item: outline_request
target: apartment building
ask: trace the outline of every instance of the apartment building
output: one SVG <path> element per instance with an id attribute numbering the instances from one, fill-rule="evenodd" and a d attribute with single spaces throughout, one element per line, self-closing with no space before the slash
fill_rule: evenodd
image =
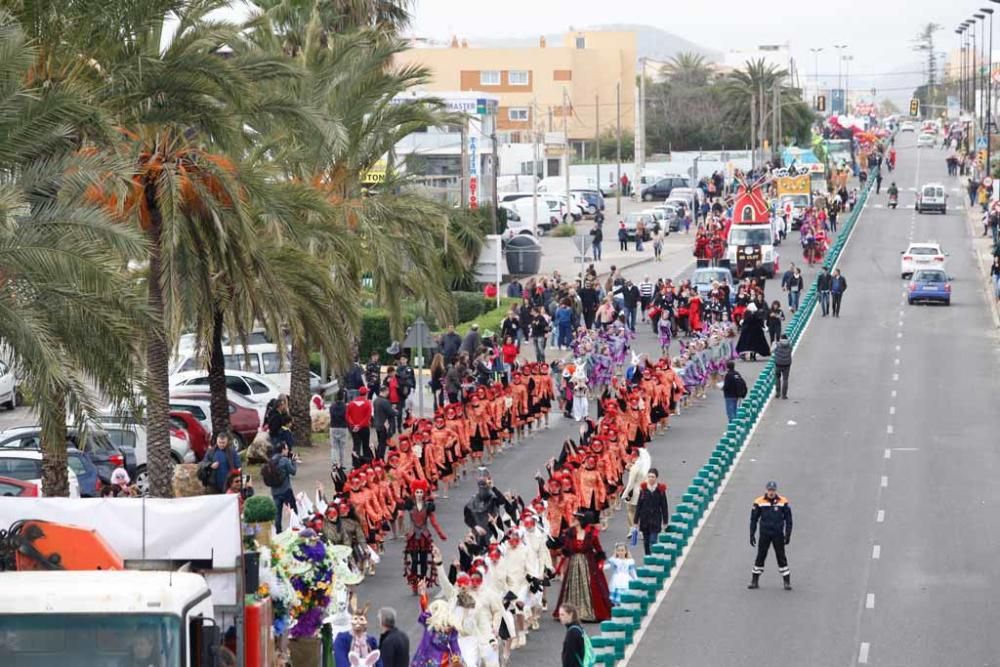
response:
<path id="1" fill-rule="evenodd" d="M 591 31 L 570 31 L 564 35 L 560 45 L 548 45 L 544 37 L 532 48 L 479 48 L 453 38 L 449 46 L 437 47 L 418 42 L 398 59 L 403 64 L 420 64 L 432 70 L 432 82 L 422 88 L 429 92 L 455 91 L 487 93 L 499 97 L 496 122 L 498 141 L 502 143 L 525 143 L 533 141 L 531 130 L 561 134 L 565 121 L 566 135 L 578 154 L 592 150 L 597 127 L 603 132 L 616 128 L 616 88 L 621 85 L 621 123 L 623 131 L 632 132 L 635 126 L 634 104 L 637 69 L 636 38 L 633 32 Z"/>

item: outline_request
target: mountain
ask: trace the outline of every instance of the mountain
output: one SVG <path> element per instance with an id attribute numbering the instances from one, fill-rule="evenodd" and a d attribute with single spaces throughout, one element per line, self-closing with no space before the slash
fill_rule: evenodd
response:
<path id="1" fill-rule="evenodd" d="M 579 28 L 583 30 L 630 31 L 636 33 L 637 57 L 645 57 L 655 61 L 665 61 L 682 52 L 691 52 L 701 55 L 714 63 L 722 60 L 722 52 L 701 46 L 661 29 L 649 26 L 629 24 L 606 24 Z M 524 48 L 538 46 L 538 35 L 521 37 L 497 38 L 468 38 L 470 45 L 487 48 Z M 562 44 L 562 34 L 545 35 L 547 43 L 553 45 Z"/>

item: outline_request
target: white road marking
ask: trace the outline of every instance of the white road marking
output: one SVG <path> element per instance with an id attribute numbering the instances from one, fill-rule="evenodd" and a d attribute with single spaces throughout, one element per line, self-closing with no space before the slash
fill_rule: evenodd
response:
<path id="1" fill-rule="evenodd" d="M 882 477 L 881 475 L 881 487 L 885 489 L 888 485 L 888 476 L 883 475 Z"/>
<path id="2" fill-rule="evenodd" d="M 892 390 L 891 392 L 891 396 L 892 398 L 896 398 L 897 396 L 897 392 L 896 390 Z"/>
<path id="3" fill-rule="evenodd" d="M 872 559 L 880 559 L 880 545 L 877 544 L 873 546 L 872 555 Z"/>
<path id="4" fill-rule="evenodd" d="M 901 309 L 899 314 L 900 318 L 903 318 L 905 313 L 905 311 Z"/>
<path id="5" fill-rule="evenodd" d="M 866 642 L 862 642 L 860 646 L 858 661 L 859 664 L 868 664 L 868 659 L 870 648 L 870 643 Z"/>
<path id="6" fill-rule="evenodd" d="M 893 426 L 890 424 L 891 425 L 887 425 L 887 434 L 891 435 L 892 433 L 893 435 L 894 430 Z"/>
<path id="7" fill-rule="evenodd" d="M 866 603 L 865 605 L 867 609 L 873 609 L 875 605 L 875 595 L 872 593 L 868 593 L 866 597 Z"/>
<path id="8" fill-rule="evenodd" d="M 899 375 L 898 373 L 894 373 L 893 376 L 893 381 L 898 381 L 899 379 Z"/>
<path id="9" fill-rule="evenodd" d="M 883 510 L 878 510 L 877 513 L 876 522 L 880 523 L 884 522 L 885 516 L 885 511 Z"/>
<path id="10" fill-rule="evenodd" d="M 897 338 L 901 338 L 903 337 L 903 333 L 902 332 L 898 332 L 897 334 Z"/>
<path id="11" fill-rule="evenodd" d="M 891 457 L 891 449 L 887 447 L 884 451 L 884 458 L 886 459 L 890 459 Z"/>
<path id="12" fill-rule="evenodd" d="M 897 352 L 901 351 L 901 345 L 897 345 L 896 344 L 895 349 Z"/>
<path id="13" fill-rule="evenodd" d="M 892 449 L 895 451 L 900 452 L 912 452 L 919 451 L 919 448 L 911 447 L 897 447 Z"/>
<path id="14" fill-rule="evenodd" d="M 890 415 L 894 415 L 896 411 L 896 410 L 895 406 L 890 406 L 889 413 Z"/>
<path id="15" fill-rule="evenodd" d="M 900 365 L 900 360 L 899 358 L 895 358 L 894 361 L 894 365 Z"/>

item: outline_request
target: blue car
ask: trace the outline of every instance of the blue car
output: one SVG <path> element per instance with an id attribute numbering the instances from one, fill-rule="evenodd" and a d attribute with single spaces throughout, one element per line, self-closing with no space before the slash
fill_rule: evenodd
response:
<path id="1" fill-rule="evenodd" d="M 950 278 L 944 270 L 938 269 L 922 269 L 914 272 L 908 287 L 908 302 L 911 306 L 918 301 L 931 302 L 940 302 L 950 306 L 951 290 Z"/>
<path id="2" fill-rule="evenodd" d="M 100 485 L 99 476 L 97 468 L 87 455 L 83 452 L 75 448 L 67 448 L 67 455 L 69 468 L 74 472 L 78 480 L 80 497 L 98 497 L 100 490 Z"/>

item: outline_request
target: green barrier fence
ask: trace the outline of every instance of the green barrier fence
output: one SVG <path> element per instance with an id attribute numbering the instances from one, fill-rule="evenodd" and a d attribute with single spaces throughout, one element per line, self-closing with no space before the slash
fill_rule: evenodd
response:
<path id="1" fill-rule="evenodd" d="M 695 530 L 748 439 L 751 432 L 760 419 L 774 389 L 775 373 L 773 359 L 769 359 L 738 410 L 736 418 L 730 422 L 708 460 L 691 481 L 671 516 L 669 524 L 652 549 L 653 554 L 637 569 L 638 579 L 629 584 L 630 591 L 623 595 L 622 605 L 613 609 L 613 619 L 600 623 L 600 634 L 591 638 L 598 664 L 612 667 L 624 658 L 625 651 L 632 643 L 654 600 L 670 578 L 679 559 L 689 545 Z M 843 222 L 840 233 L 824 259 L 823 266 L 829 270 L 835 266 L 867 200 L 875 179 L 873 173 L 859 195 L 857 204 Z M 797 344 L 818 301 L 817 284 L 814 278 L 803 296 L 799 308 L 790 320 L 785 330 L 794 348 Z"/>

